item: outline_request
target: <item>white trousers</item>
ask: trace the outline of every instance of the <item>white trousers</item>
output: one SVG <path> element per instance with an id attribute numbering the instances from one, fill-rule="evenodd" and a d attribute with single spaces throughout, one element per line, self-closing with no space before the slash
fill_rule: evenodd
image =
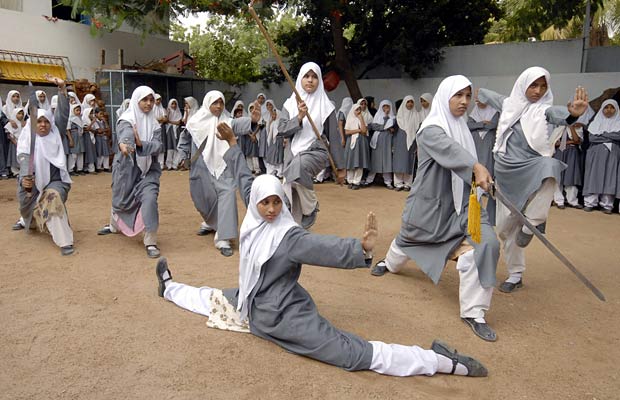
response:
<path id="1" fill-rule="evenodd" d="M 411 187 L 413 180 L 413 175 L 402 173 L 394 173 L 394 186 L 398 188 L 398 187 L 402 187 L 406 185 Z"/>
<path id="2" fill-rule="evenodd" d="M 601 195 L 594 194 L 590 195 L 584 196 L 584 205 L 587 207 L 595 207 L 599 205 L 605 209 L 611 210 L 613 208 L 614 200 L 614 195 L 601 194 Z"/>
<path id="3" fill-rule="evenodd" d="M 363 174 L 363 168 L 357 168 L 353 169 L 348 169 L 347 172 L 347 181 L 349 184 L 360 185 Z"/>
<path id="4" fill-rule="evenodd" d="M 274 175 L 281 177 L 282 169 L 282 164 L 273 165 L 266 162 L 265 161 L 265 165 L 267 174 Z"/>
<path id="5" fill-rule="evenodd" d="M 110 168 L 109 165 L 109 156 L 101 156 L 97 157 L 97 169 L 102 169 L 102 168 L 106 169 L 106 170 Z"/>
<path id="6" fill-rule="evenodd" d="M 578 188 L 575 186 L 564 186 L 559 183 L 554 194 L 554 202 L 558 205 L 564 205 L 565 201 L 563 190 L 566 192 L 566 201 L 569 205 L 574 206 L 578 206 L 578 201 L 577 197 L 578 193 Z"/>
<path id="7" fill-rule="evenodd" d="M 175 151 L 173 161 L 173 168 L 176 169 L 177 169 L 179 165 L 184 158 L 184 152 L 180 151 Z"/>
<path id="8" fill-rule="evenodd" d="M 438 368 L 438 359 L 436 353 L 431 350 L 425 350 L 417 346 L 407 346 L 396 344 L 388 344 L 377 341 L 371 341 L 373 352 L 370 369 L 378 373 L 395 376 L 432 375 L 436 373 Z M 210 298 L 214 289 L 206 286 L 200 287 L 195 287 L 180 283 L 169 281 L 163 294 L 165 299 L 174 303 L 178 306 L 194 313 L 209 317 L 212 308 Z"/>
<path id="9" fill-rule="evenodd" d="M 84 153 L 80 153 L 76 154 L 70 154 L 69 157 L 68 170 L 71 171 L 75 168 L 77 163 L 77 171 L 81 171 L 83 170 L 84 158 Z"/>
<path id="10" fill-rule="evenodd" d="M 322 182 L 331 175 L 327 172 L 327 168 L 326 168 L 322 170 L 321 170 L 315 177 L 317 181 Z"/>
<path id="11" fill-rule="evenodd" d="M 318 201 L 316 193 L 313 189 L 309 189 L 302 185 L 296 182 L 293 182 L 292 187 L 297 193 L 302 214 L 305 215 L 310 215 L 314 211 L 317 206 Z"/>
<path id="12" fill-rule="evenodd" d="M 382 173 L 383 180 L 386 185 L 392 183 L 392 173 Z M 369 172 L 367 176 L 365 181 L 368 183 L 372 183 L 374 181 L 376 174 L 375 172 Z"/>
<path id="13" fill-rule="evenodd" d="M 149 232 L 145 230 L 144 232 L 143 241 L 144 246 L 156 246 L 157 244 L 157 231 L 153 232 Z M 110 230 L 114 233 L 118 233 L 120 230 L 117 225 L 111 211 L 110 222 L 109 221 Z"/>
<path id="14" fill-rule="evenodd" d="M 50 217 L 46 224 L 48 230 L 51 234 L 54 242 L 58 247 L 63 247 L 68 246 L 73 244 L 73 233 L 68 220 L 66 209 L 62 216 L 55 215 Z"/>
<path id="15" fill-rule="evenodd" d="M 260 165 L 258 157 L 254 157 L 248 156 L 246 158 L 246 162 L 248 166 L 249 169 L 253 172 L 260 171 Z"/>
<path id="16" fill-rule="evenodd" d="M 515 283 L 521 278 L 522 274 L 525 270 L 525 255 L 524 248 L 517 246 L 516 241 L 517 234 L 522 228 L 524 232 L 531 234 L 532 232 L 521 224 L 516 216 L 512 215 L 508 209 L 500 202 L 498 201 L 496 213 L 497 224 L 496 231 L 502 242 L 504 259 L 507 267 L 510 282 Z M 536 226 L 546 221 L 557 183 L 554 178 L 547 178 L 543 182 L 540 188 L 531 198 L 526 205 L 524 214 L 530 223 Z"/>
<path id="17" fill-rule="evenodd" d="M 163 170 L 165 166 L 164 160 L 165 158 L 165 154 L 164 152 L 160 152 L 158 155 L 157 159 L 162 169 Z"/>
<path id="18" fill-rule="evenodd" d="M 478 269 L 474 261 L 474 250 L 470 250 L 459 256 L 456 267 L 459 272 L 460 283 L 459 288 L 460 310 L 460 316 L 463 318 L 484 318 L 486 312 L 490 307 L 493 290 L 493 288 L 486 289 L 481 286 L 478 274 Z M 393 240 L 391 244 L 385 259 L 386 265 L 388 270 L 393 273 L 397 273 L 402 270 L 410 258 L 405 254 Z"/>
<path id="19" fill-rule="evenodd" d="M 178 163 L 176 165 L 174 162 L 176 155 L 177 151 L 173 149 L 169 149 L 166 153 L 166 160 L 165 165 L 166 165 L 168 169 L 175 169 L 176 171 Z"/>

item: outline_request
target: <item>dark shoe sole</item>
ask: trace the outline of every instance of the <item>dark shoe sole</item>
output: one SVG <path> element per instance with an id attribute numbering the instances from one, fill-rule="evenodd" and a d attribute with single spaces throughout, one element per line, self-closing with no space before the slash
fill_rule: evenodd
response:
<path id="1" fill-rule="evenodd" d="M 523 286 L 522 281 L 521 279 L 519 282 L 515 283 L 508 282 L 504 282 L 500 285 L 498 289 L 502 292 L 505 293 L 511 293 L 520 288 Z"/>
<path id="2" fill-rule="evenodd" d="M 229 247 L 225 248 L 221 248 L 220 251 L 221 254 L 226 257 L 229 257 L 233 255 L 233 251 L 232 248 L 228 248 Z"/>
<path id="3" fill-rule="evenodd" d="M 72 245 L 70 246 L 66 246 L 61 248 L 61 255 L 64 256 L 72 255 L 74 253 L 74 249 Z"/>
<path id="4" fill-rule="evenodd" d="M 484 365 L 477 360 L 469 356 L 458 353 L 456 349 L 439 340 L 434 340 L 431 347 L 431 350 L 438 354 L 442 355 L 465 366 L 467 368 L 468 372 L 467 376 L 474 377 L 484 377 L 488 376 L 488 371 Z"/>
<path id="5" fill-rule="evenodd" d="M 165 282 L 172 279 L 172 276 L 168 268 L 167 261 L 166 257 L 161 257 L 158 261 L 156 267 L 156 274 L 158 281 L 158 293 L 159 297 L 164 297 L 165 287 Z M 169 278 L 164 280 L 162 276 L 168 270 Z"/>
<path id="6" fill-rule="evenodd" d="M 160 250 L 155 246 L 150 245 L 145 248 L 148 257 L 151 258 L 159 258 L 160 256 Z"/>
<path id="7" fill-rule="evenodd" d="M 109 226 L 105 226 L 96 233 L 99 235 L 106 235 L 114 233 L 115 232 L 112 232 Z"/>
<path id="8" fill-rule="evenodd" d="M 386 265 L 385 260 L 380 260 L 371 270 L 371 275 L 376 276 L 383 276 L 388 270 Z"/>

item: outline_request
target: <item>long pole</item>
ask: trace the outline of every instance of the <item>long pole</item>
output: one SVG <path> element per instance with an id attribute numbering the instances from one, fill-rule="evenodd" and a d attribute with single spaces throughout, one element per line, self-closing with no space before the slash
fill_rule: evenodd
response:
<path id="1" fill-rule="evenodd" d="M 293 92 L 295 94 L 297 102 L 300 103 L 303 101 L 295 86 L 295 84 L 289 74 L 270 36 L 253 7 L 254 0 L 252 0 L 248 6 L 250 14 L 256 22 L 261 32 L 265 38 L 270 49 L 274 55 L 280 68 Z M 321 134 L 316 126 L 309 113 L 305 115 L 317 138 L 325 144 L 331 167 L 337 177 L 337 183 L 340 184 L 344 181 L 344 177 L 338 175 L 338 170 L 330 153 L 329 148 L 321 136 Z"/>
<path id="2" fill-rule="evenodd" d="M 588 51 L 590 42 L 591 10 L 591 0 L 586 0 L 586 11 L 583 32 L 583 43 L 582 54 L 581 73 L 585 73 L 587 69 L 587 65 Z"/>

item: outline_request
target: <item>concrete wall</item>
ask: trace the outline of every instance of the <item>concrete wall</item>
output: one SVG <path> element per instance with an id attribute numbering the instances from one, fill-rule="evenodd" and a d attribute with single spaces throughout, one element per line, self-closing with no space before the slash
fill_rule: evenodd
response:
<path id="1" fill-rule="evenodd" d="M 51 15 L 51 2 L 42 0 L 25 0 L 24 5 L 24 11 L 28 8 L 28 12 L 17 12 L 0 8 L 0 24 L 4 32 L 11 32 L 11 36 L 17 38 L 28 38 L 28 40 L 11 40 L 6 36 L 0 45 L 2 49 L 22 52 L 64 56 L 69 57 L 75 79 L 83 79 L 94 80 L 95 70 L 100 67 L 100 53 L 102 48 L 106 50 L 107 64 L 117 64 L 117 53 L 119 48 L 124 49 L 124 63 L 129 66 L 135 63 L 144 64 L 183 49 L 188 50 L 188 43 L 173 42 L 160 36 L 146 37 L 143 42 L 140 35 L 119 31 L 111 33 L 106 33 L 100 37 L 91 37 L 89 26 L 69 21 L 48 22 L 41 15 Z"/>

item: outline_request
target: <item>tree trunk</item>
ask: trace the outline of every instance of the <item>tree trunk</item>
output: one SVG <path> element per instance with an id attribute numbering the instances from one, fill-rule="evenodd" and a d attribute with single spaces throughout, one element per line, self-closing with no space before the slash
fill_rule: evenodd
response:
<path id="1" fill-rule="evenodd" d="M 360 89 L 351 64 L 347 55 L 345 44 L 345 40 L 343 34 L 343 30 L 340 19 L 340 15 L 336 13 L 330 13 L 329 17 L 335 52 L 335 63 L 346 84 L 351 97 L 355 101 L 362 97 L 362 94 Z"/>

